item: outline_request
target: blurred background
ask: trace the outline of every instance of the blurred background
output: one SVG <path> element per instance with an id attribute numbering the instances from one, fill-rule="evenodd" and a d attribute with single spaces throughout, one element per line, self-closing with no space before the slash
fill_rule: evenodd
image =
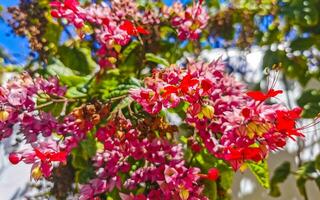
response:
<path id="1" fill-rule="evenodd" d="M 227 67 L 228 71 L 257 89 L 266 89 L 265 70 L 276 64 L 282 63 L 282 73 L 275 88 L 286 91 L 277 99 L 290 107 L 300 106 L 304 108 L 304 120 L 300 122 L 302 126 L 311 122 L 314 117 L 320 112 L 320 40 L 320 0 L 207 0 L 209 11 L 213 17 L 209 21 L 209 31 L 201 40 L 201 52 L 197 53 L 202 59 L 212 60 L 221 56 Z M 271 173 L 286 161 L 290 162 L 290 171 L 294 173 L 285 180 L 279 181 L 280 196 L 274 191 L 266 190 L 257 183 L 255 177 L 248 171 L 236 173 L 233 185 L 233 199 L 244 199 L 248 200 L 267 199 L 295 200 L 304 199 L 304 193 L 308 194 L 308 199 L 313 200 L 319 199 L 320 193 L 320 180 L 311 179 L 320 172 L 309 170 L 311 165 L 319 164 L 320 140 L 320 126 L 317 125 L 304 130 L 305 138 L 295 142 L 289 142 L 285 150 L 271 155 L 268 162 Z M 20 0 L 0 0 L 1 17 L 0 22 L 0 74 L 2 83 L 8 79 L 12 73 L 16 72 L 32 64 L 40 57 L 42 52 L 36 49 L 35 45 L 41 42 L 36 34 L 32 36 L 32 30 L 22 31 L 16 25 L 17 21 L 24 20 L 23 16 L 14 18 L 8 7 L 19 5 Z M 19 199 L 27 192 L 27 185 L 30 180 L 30 167 L 23 164 L 12 166 L 8 162 L 6 154 L 10 151 L 10 147 L 13 141 L 6 139 L 0 145 L 0 200 Z M 72 27 L 65 26 L 58 39 L 61 44 L 71 36 L 77 37 Z M 189 43 L 186 41 L 181 44 L 181 48 L 186 48 L 186 55 L 196 56 L 187 51 Z M 297 183 L 302 176 L 311 178 Z M 170 5 L 173 1 L 165 0 L 164 3 Z M 268 193 L 273 193 L 276 197 L 271 197 Z M 186 4 L 191 1 L 181 1 Z M 278 181 L 274 180 L 275 186 Z"/>

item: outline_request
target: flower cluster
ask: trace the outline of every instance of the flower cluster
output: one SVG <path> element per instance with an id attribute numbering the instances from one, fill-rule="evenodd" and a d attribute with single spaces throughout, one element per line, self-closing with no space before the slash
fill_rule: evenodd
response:
<path id="1" fill-rule="evenodd" d="M 148 11 L 144 12 L 140 12 L 135 2 L 129 1 L 117 1 L 119 0 L 112 1 L 112 6 L 105 3 L 97 4 L 90 4 L 89 6 L 82 8 L 77 0 L 66 0 L 62 2 L 58 1 L 51 2 L 52 11 L 51 12 L 52 16 L 58 18 L 64 18 L 82 32 L 91 32 L 87 29 L 91 29 L 84 24 L 91 25 L 95 36 L 96 40 L 101 46 L 97 53 L 98 58 L 98 62 L 102 68 L 112 67 L 116 58 L 117 60 L 117 45 L 123 46 L 129 43 L 132 37 L 135 37 L 142 34 L 148 34 L 148 31 L 138 24 L 143 24 L 148 23 L 149 25 L 158 22 L 157 18 L 152 16 Z"/>
<path id="2" fill-rule="evenodd" d="M 173 9 L 170 9 L 166 8 L 165 10 L 170 13 L 170 11 L 173 12 L 173 16 L 171 22 L 173 27 L 177 28 L 178 34 L 178 38 L 181 40 L 191 39 L 192 40 L 196 40 L 200 37 L 199 36 L 202 31 L 207 25 L 209 18 L 209 16 L 205 9 L 202 6 L 203 1 L 201 0 L 197 2 L 199 3 L 195 3 L 191 6 L 184 9 L 183 7 L 179 2 L 175 2 L 172 8 Z"/>
<path id="3" fill-rule="evenodd" d="M 121 46 L 124 46 L 128 44 L 132 38 L 139 38 L 141 41 L 141 35 L 147 35 L 151 32 L 143 27 L 145 26 L 159 24 L 161 20 L 167 21 L 169 20 L 173 27 L 177 29 L 179 39 L 182 40 L 188 39 L 197 40 L 201 32 L 206 26 L 209 18 L 207 13 L 202 4 L 204 2 L 200 1 L 185 9 L 181 3 L 177 2 L 170 8 L 165 6 L 161 9 L 149 8 L 147 7 L 143 10 L 139 9 L 136 2 L 128 0 L 123 1 L 115 0 L 111 1 L 110 4 L 103 3 L 99 4 L 91 4 L 85 7 L 82 7 L 77 0 L 66 0 L 62 2 L 58 1 L 51 2 L 52 11 L 51 12 L 52 16 L 56 18 L 63 18 L 76 27 L 82 34 L 93 33 L 95 40 L 101 45 L 96 53 L 99 65 L 103 68 L 108 68 L 113 67 L 118 58 L 119 51 L 121 50 Z"/>
<path id="4" fill-rule="evenodd" d="M 40 77 L 33 79 L 26 72 L 8 81 L 6 85 L 0 88 L 0 103 L 1 107 L 0 116 L 0 140 L 11 135 L 15 124 L 20 124 L 20 130 L 24 135 L 28 143 L 36 141 L 38 135 L 41 134 L 46 137 L 50 135 L 56 124 L 56 119 L 52 115 L 36 110 L 37 103 L 35 99 L 37 95 L 59 96 L 63 96 L 66 90 L 66 88 L 60 86 L 57 77 L 52 77 L 47 80 Z"/>
<path id="5" fill-rule="evenodd" d="M 109 122 L 98 130 L 96 134 L 97 139 L 104 144 L 104 149 L 95 156 L 94 161 L 97 177 L 92 180 L 87 184 L 82 186 L 80 199 L 93 199 L 93 197 L 107 191 L 111 192 L 115 187 L 120 191 L 133 191 L 145 184 L 149 184 L 153 185 L 149 189 L 145 188 L 145 194 L 135 195 L 122 192 L 120 196 L 123 200 L 140 199 L 190 199 L 194 198 L 201 199 L 206 199 L 202 194 L 202 188 L 199 182 L 200 176 L 198 168 L 189 168 L 185 166 L 183 155 L 182 146 L 177 144 L 172 144 L 167 140 L 163 138 L 157 138 L 155 135 L 158 129 L 153 129 L 153 133 L 149 132 L 147 133 L 140 130 L 138 126 L 133 126 L 130 120 L 124 118 L 124 116 L 118 115 L 116 119 Z M 126 178 L 120 178 L 125 174 Z M 116 125 L 115 121 L 119 122 Z"/>
<path id="6" fill-rule="evenodd" d="M 296 128 L 296 122 L 300 117 L 301 109 L 297 108 L 290 110 L 279 104 L 269 105 L 265 103 L 266 100 L 281 93 L 282 91 L 271 89 L 266 93 L 258 91 L 246 91 L 246 86 L 239 82 L 233 77 L 224 73 L 224 67 L 222 63 L 217 60 L 209 64 L 198 62 L 199 63 L 191 62 L 187 64 L 186 69 L 176 66 L 172 66 L 163 70 L 154 70 L 153 76 L 145 79 L 145 88 L 131 90 L 131 95 L 149 114 L 157 114 L 164 108 L 172 108 L 176 107 L 181 103 L 187 103 L 185 123 L 186 122 L 194 127 L 208 151 L 217 157 L 225 160 L 229 162 L 236 171 L 245 161 L 253 161 L 257 162 L 264 159 L 270 150 L 281 148 L 286 144 L 286 139 L 295 136 L 303 136 L 300 129 Z M 197 144 L 193 144 L 193 149 L 198 151 L 201 146 Z"/>
<path id="7" fill-rule="evenodd" d="M 17 164 L 21 161 L 22 161 L 27 164 L 33 164 L 32 167 L 31 172 L 31 176 L 36 180 L 40 179 L 43 176 L 47 178 L 50 176 L 53 168 L 53 163 L 65 163 L 67 155 L 66 152 L 60 150 L 58 146 L 57 142 L 48 140 L 50 141 L 36 143 L 32 144 L 32 148 L 30 149 L 26 149 L 16 152 L 14 152 L 9 155 L 9 159 L 12 164 Z"/>

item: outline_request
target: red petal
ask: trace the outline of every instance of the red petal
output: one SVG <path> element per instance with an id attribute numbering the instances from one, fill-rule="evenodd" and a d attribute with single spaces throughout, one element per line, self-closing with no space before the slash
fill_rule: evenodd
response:
<path id="1" fill-rule="evenodd" d="M 120 29 L 124 30 L 130 35 L 135 35 L 134 26 L 132 22 L 128 20 L 125 20 L 122 24 L 121 26 L 120 24 Z"/>
<path id="2" fill-rule="evenodd" d="M 257 101 L 263 101 L 267 99 L 268 98 L 265 94 L 260 91 L 250 91 L 246 93 L 248 94 L 247 95 Z"/>
<path id="3" fill-rule="evenodd" d="M 144 100 L 149 100 L 150 96 L 149 92 L 143 91 L 142 92 L 141 90 L 140 95 Z"/>
<path id="4" fill-rule="evenodd" d="M 267 94 L 267 96 L 268 98 L 278 96 L 276 95 L 281 94 L 284 92 L 282 90 L 278 90 L 270 89 Z"/>
<path id="5" fill-rule="evenodd" d="M 41 161 L 45 161 L 46 159 L 46 155 L 41 152 L 36 148 L 34 150 L 36 155 Z"/>
<path id="6" fill-rule="evenodd" d="M 149 34 L 149 31 L 148 31 L 141 26 L 137 26 L 139 27 L 136 27 L 137 32 L 141 34 L 145 34 L 145 35 Z"/>
<path id="7" fill-rule="evenodd" d="M 179 89 L 175 86 L 169 85 L 171 86 L 167 86 L 164 88 L 165 92 L 160 95 L 165 98 L 166 97 L 172 94 L 172 93 L 176 93 L 178 90 Z"/>
<path id="8" fill-rule="evenodd" d="M 181 88 L 182 92 L 187 93 L 190 86 L 191 87 L 195 85 L 199 82 L 197 79 L 191 78 L 193 77 L 189 74 L 187 74 L 182 80 L 180 86 L 180 90 Z"/>
<path id="9" fill-rule="evenodd" d="M 250 116 L 250 109 L 247 108 L 243 108 L 241 112 L 241 113 L 245 118 L 249 118 Z"/>
<path id="10" fill-rule="evenodd" d="M 67 154 L 65 153 L 67 152 L 62 152 L 64 151 L 55 153 L 53 153 L 49 154 L 49 157 L 50 161 L 54 161 L 65 162 Z"/>
<path id="11" fill-rule="evenodd" d="M 213 86 L 212 82 L 210 80 L 206 79 L 204 79 L 203 81 L 202 79 L 201 85 L 203 89 L 204 92 L 206 92 L 212 88 Z"/>
<path id="12" fill-rule="evenodd" d="M 56 10 L 52 10 L 51 12 L 51 16 L 55 18 L 57 18 L 61 17 L 60 13 Z"/>
<path id="13" fill-rule="evenodd" d="M 264 157 L 263 153 L 261 149 L 257 147 L 253 148 L 246 148 L 244 149 L 243 154 L 246 160 L 247 159 L 252 160 L 256 162 L 257 162 L 263 159 Z"/>

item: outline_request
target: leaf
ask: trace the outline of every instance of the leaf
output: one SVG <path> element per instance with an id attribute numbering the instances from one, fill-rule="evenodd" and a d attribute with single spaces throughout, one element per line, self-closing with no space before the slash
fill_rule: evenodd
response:
<path id="1" fill-rule="evenodd" d="M 152 53 L 146 53 L 146 60 L 152 62 L 166 66 L 169 66 L 170 65 L 168 61 L 167 60 L 156 55 Z"/>
<path id="2" fill-rule="evenodd" d="M 290 173 L 290 164 L 289 162 L 285 162 L 280 165 L 280 166 L 275 169 L 273 176 L 271 179 L 270 184 L 270 190 L 269 194 L 274 197 L 277 197 L 281 195 L 280 188 L 279 190 L 278 183 L 281 183 L 285 181 Z"/>
<path id="3" fill-rule="evenodd" d="M 315 168 L 320 171 L 320 155 L 319 153 L 316 157 L 315 162 Z"/>
<path id="4" fill-rule="evenodd" d="M 310 161 L 306 162 L 298 169 L 296 173 L 300 175 L 298 176 L 308 176 L 308 174 L 315 173 L 316 173 L 315 162 L 313 161 Z"/>
<path id="5" fill-rule="evenodd" d="M 317 186 L 320 191 L 320 176 L 318 176 L 315 180 Z"/>
<path id="6" fill-rule="evenodd" d="M 293 51 L 298 50 L 302 51 L 305 50 L 306 50 L 312 47 L 316 42 L 314 38 L 313 37 L 299 38 L 301 37 L 297 38 L 291 42 L 290 47 L 291 47 Z"/>
<path id="7" fill-rule="evenodd" d="M 109 117 L 114 116 L 112 115 L 116 113 L 120 110 L 121 110 L 126 107 L 130 105 L 133 101 L 134 100 L 130 97 L 125 97 L 127 98 L 122 99 L 113 110 L 110 114 Z"/>
<path id="8" fill-rule="evenodd" d="M 227 170 L 223 171 L 222 171 L 220 175 L 220 185 L 223 189 L 227 191 L 228 190 L 232 187 L 234 173 L 230 170 L 226 171 Z"/>
<path id="9" fill-rule="evenodd" d="M 46 69 L 48 74 L 52 76 L 61 76 L 59 75 L 68 76 L 74 76 L 75 74 L 72 70 L 66 67 L 65 66 L 60 60 L 56 59 L 51 59 Z"/>
<path id="10" fill-rule="evenodd" d="M 273 176 L 271 180 L 271 183 L 280 183 L 284 182 L 290 173 L 290 164 L 287 160 L 286 162 L 282 163 L 280 166 L 275 169 Z"/>
<path id="11" fill-rule="evenodd" d="M 120 55 L 120 59 L 123 61 L 125 61 L 135 48 L 140 45 L 139 41 L 135 40 L 133 41 L 124 49 Z"/>
<path id="12" fill-rule="evenodd" d="M 303 114 L 302 112 L 303 117 L 308 118 L 313 118 L 317 116 L 320 111 L 320 104 L 319 106 L 320 98 L 320 91 L 318 90 L 305 90 L 307 91 L 303 91 L 303 92 L 297 101 L 298 105 L 304 109 Z"/>
<path id="13" fill-rule="evenodd" d="M 217 183 L 214 181 L 205 180 L 204 182 L 205 186 L 204 190 L 203 192 L 206 197 L 208 197 L 208 199 L 212 200 L 216 200 L 217 198 Z"/>
<path id="14" fill-rule="evenodd" d="M 78 74 L 87 75 L 93 72 L 94 69 L 97 68 L 97 65 L 93 60 L 91 56 L 91 52 L 89 49 L 83 48 L 79 48 L 63 46 L 58 47 L 58 52 L 60 59 L 65 66 L 73 70 L 78 72 Z"/>
<path id="15" fill-rule="evenodd" d="M 91 133 L 87 134 L 87 136 L 88 136 L 86 140 L 85 140 L 80 143 L 82 151 L 82 153 L 83 157 L 87 159 L 88 160 L 95 155 L 97 150 L 97 146 L 96 141 L 94 137 Z"/>
<path id="16" fill-rule="evenodd" d="M 306 200 L 308 200 L 307 192 L 306 191 L 306 187 L 305 185 L 307 180 L 305 178 L 301 177 L 299 177 L 296 182 L 296 184 L 300 193 L 304 198 Z"/>
<path id="17" fill-rule="evenodd" d="M 268 165 L 266 161 L 261 161 L 258 163 L 251 162 L 247 163 L 247 164 L 252 173 L 254 174 L 260 184 L 265 188 L 269 188 L 270 186 L 269 173 L 268 169 Z"/>
<path id="18" fill-rule="evenodd" d="M 87 94 L 80 91 L 79 91 L 77 87 L 71 87 L 67 90 L 66 94 L 66 97 L 69 98 L 82 98 L 87 96 Z"/>
<path id="19" fill-rule="evenodd" d="M 91 77 L 89 76 L 83 76 L 69 75 L 71 76 L 60 75 L 59 77 L 61 82 L 65 85 L 70 86 L 77 86 L 82 85 L 86 83 L 90 80 Z"/>

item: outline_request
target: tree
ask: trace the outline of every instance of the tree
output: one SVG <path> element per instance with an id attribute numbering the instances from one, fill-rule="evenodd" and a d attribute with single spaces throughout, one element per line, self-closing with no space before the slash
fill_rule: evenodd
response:
<path id="1" fill-rule="evenodd" d="M 53 187 L 43 194 L 61 199 L 71 196 L 84 199 L 229 199 L 233 174 L 239 170 L 250 169 L 264 188 L 270 188 L 272 196 L 280 195 L 278 185 L 291 173 L 298 174 L 297 184 L 303 196 L 307 197 L 304 185 L 307 180 L 315 180 L 318 185 L 319 176 L 313 177 L 309 173 L 318 173 L 318 159 L 304 164 L 298 172 L 291 172 L 286 163 L 279 167 L 270 182 L 266 158 L 269 153 L 284 148 L 288 139 L 303 138 L 303 130 L 318 123 L 317 119 L 307 127 L 299 127 L 297 123 L 301 116 L 315 118 L 319 110 L 318 99 L 314 91 L 305 91 L 298 104 L 303 107 L 289 108 L 276 101 L 276 97 L 284 92 L 274 88 L 277 78 L 269 80 L 269 85 L 262 91 L 247 89 L 252 86 L 242 80 L 238 80 L 225 69 L 222 60 L 205 61 L 196 59 L 202 51 L 217 46 L 224 48 L 237 47 L 245 51 L 254 45 L 264 46 L 265 50 L 263 68 L 270 68 L 265 78 L 281 76 L 287 87 L 287 78 L 296 79 L 304 87 L 311 78 L 319 78 L 319 70 L 310 71 L 308 66 L 312 65 L 303 53 L 299 54 L 291 51 L 306 51 L 317 47 L 317 34 L 318 16 L 315 7 L 318 1 L 310 1 L 308 5 L 299 1 L 233 1 L 226 3 L 215 1 L 197 1 L 184 4 L 177 2 L 167 5 L 159 1 L 123 1 L 97 2 L 72 0 L 56 1 L 29 1 L 21 0 L 19 6 L 6 9 L 12 17 L 8 21 L 15 33 L 28 38 L 33 54 L 21 73 L 1 87 L 0 138 L 14 137 L 28 144 L 22 151 L 18 149 L 9 154 L 9 159 L 12 164 L 23 162 L 32 165 L 31 177 L 35 180 L 45 180 L 53 183 Z M 312 113 L 306 105 L 313 104 Z M 293 9 L 298 15 L 290 15 Z M 318 56 L 311 53 L 312 59 Z M 229 66 L 229 70 L 238 71 Z"/>

